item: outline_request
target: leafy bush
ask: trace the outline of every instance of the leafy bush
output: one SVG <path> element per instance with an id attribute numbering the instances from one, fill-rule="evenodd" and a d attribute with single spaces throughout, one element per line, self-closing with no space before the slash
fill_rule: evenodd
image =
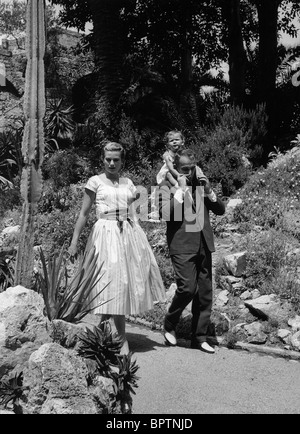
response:
<path id="1" fill-rule="evenodd" d="M 246 264 L 246 269 L 244 282 L 245 288 L 251 290 L 257 288 L 261 294 L 269 294 L 273 293 L 277 294 L 283 299 L 288 299 L 295 304 L 299 303 L 300 295 L 300 283 L 298 278 L 300 262 L 300 258 L 295 258 L 288 253 L 299 246 L 297 240 L 275 229 L 270 229 L 255 235 L 252 233 L 242 239 L 240 247 L 247 249 Z"/>
<path id="2" fill-rule="evenodd" d="M 1 187 L 0 188 L 0 218 L 2 218 L 5 216 L 6 212 L 15 208 L 21 206 L 22 201 L 21 199 L 21 195 L 19 187 L 17 182 L 17 185 L 13 188 L 9 189 Z"/>
<path id="3" fill-rule="evenodd" d="M 235 106 L 227 106 L 221 109 L 220 106 L 212 105 L 207 112 L 203 127 L 196 132 L 190 131 L 185 131 L 186 139 L 186 145 L 195 150 L 201 167 L 213 183 L 221 183 L 224 195 L 228 196 L 234 193 L 238 189 L 243 186 L 251 173 L 251 167 L 262 156 L 263 143 L 266 132 L 266 123 L 267 119 L 264 106 L 260 105 L 254 110 L 247 110 L 241 107 Z"/>
<path id="4" fill-rule="evenodd" d="M 84 185 L 80 183 L 64 186 L 59 189 L 54 189 L 52 180 L 48 180 L 44 182 L 42 196 L 38 205 L 40 213 L 49 212 L 56 210 L 66 211 L 72 208 L 78 209 L 79 204 L 81 206 L 83 195 L 84 189 Z"/>
<path id="5" fill-rule="evenodd" d="M 271 161 L 266 169 L 258 171 L 252 175 L 245 186 L 239 190 L 238 196 L 243 200 L 242 204 L 236 207 L 233 218 L 234 222 L 252 222 L 257 225 L 274 227 L 279 224 L 284 215 L 289 217 L 291 212 L 299 213 L 300 205 L 300 151 L 293 150 L 283 155 L 279 155 L 275 160 Z M 297 230 L 296 218 L 294 221 L 294 230 Z"/>
<path id="6" fill-rule="evenodd" d="M 175 276 L 171 260 L 169 254 L 166 238 L 166 223 L 164 222 L 157 223 L 147 222 L 140 222 L 141 226 L 145 232 L 150 245 L 155 255 L 157 263 L 161 273 L 162 278 L 165 288 L 170 288 L 169 287 L 174 281 L 174 276 Z"/>
<path id="7" fill-rule="evenodd" d="M 211 134 L 206 136 L 198 147 L 197 151 L 200 166 L 212 182 L 221 184 L 224 195 L 228 196 L 244 185 L 249 176 L 251 171 L 249 166 L 245 166 L 244 159 L 246 151 L 243 134 L 240 130 L 225 128 L 219 126 Z"/>
<path id="8" fill-rule="evenodd" d="M 58 251 L 65 243 L 69 243 L 71 241 L 74 229 L 80 208 L 82 202 L 78 202 L 72 207 L 63 212 L 63 211 L 55 209 L 52 212 L 40 214 L 37 216 L 34 245 L 43 245 L 43 249 L 48 255 Z M 80 251 L 84 250 L 88 236 L 95 221 L 94 208 L 90 214 L 87 222 L 81 234 L 78 244 L 78 250 Z"/>
<path id="9" fill-rule="evenodd" d="M 292 236 L 298 240 L 299 242 L 300 240 L 300 214 L 299 210 L 291 210 L 283 213 L 282 217 L 278 222 L 278 228 L 279 228 L 284 232 Z"/>
<path id="10" fill-rule="evenodd" d="M 53 186 L 56 191 L 71 184 L 76 184 L 76 183 L 86 179 L 92 174 L 91 168 L 86 160 L 78 155 L 74 149 L 70 149 L 66 150 L 61 150 L 54 153 L 44 162 L 43 167 L 43 173 L 44 179 L 52 179 Z"/>

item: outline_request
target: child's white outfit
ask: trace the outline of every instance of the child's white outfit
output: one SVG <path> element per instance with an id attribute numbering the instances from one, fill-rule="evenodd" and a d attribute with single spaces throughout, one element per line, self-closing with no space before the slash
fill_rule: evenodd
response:
<path id="1" fill-rule="evenodd" d="M 151 219 L 154 220 L 159 220 L 158 205 L 157 207 L 156 200 L 156 193 L 157 187 L 155 187 L 152 192 L 150 197 L 151 199 L 151 208 L 152 212 L 150 214 Z M 159 171 L 156 176 L 156 180 L 159 187 L 166 178 L 166 176 L 169 171 L 169 169 L 166 163 L 166 158 L 164 158 L 164 163 Z M 200 168 L 201 167 L 196 166 L 196 174 L 197 178 L 200 178 L 205 176 L 203 172 Z M 175 154 L 171 151 L 169 150 L 163 155 L 167 154 L 167 155 L 173 164 L 175 158 Z M 175 188 L 176 186 L 177 188 L 178 184 L 176 181 Z"/>
<path id="2" fill-rule="evenodd" d="M 158 186 L 166 179 L 166 174 L 167 174 L 169 170 L 164 157 L 164 163 L 160 170 L 159 171 L 156 176 L 156 179 Z M 173 152 L 169 150 L 168 149 L 167 154 L 173 164 L 175 157 L 175 156 Z"/>

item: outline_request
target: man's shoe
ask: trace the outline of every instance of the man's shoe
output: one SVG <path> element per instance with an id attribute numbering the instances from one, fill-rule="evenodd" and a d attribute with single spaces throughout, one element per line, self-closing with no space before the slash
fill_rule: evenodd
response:
<path id="1" fill-rule="evenodd" d="M 175 332 L 173 331 L 170 332 L 164 331 L 164 336 L 166 345 L 172 346 L 176 346 L 177 344 L 177 340 L 175 334 Z"/>
<path id="2" fill-rule="evenodd" d="M 202 342 L 192 341 L 191 344 L 191 348 L 196 349 L 198 349 L 202 351 L 210 354 L 214 354 L 215 352 L 214 348 L 210 346 L 207 342 Z"/>

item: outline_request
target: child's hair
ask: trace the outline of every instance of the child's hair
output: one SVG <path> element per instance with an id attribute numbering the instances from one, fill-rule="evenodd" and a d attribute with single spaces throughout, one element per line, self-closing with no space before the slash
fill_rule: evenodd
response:
<path id="1" fill-rule="evenodd" d="M 123 146 L 120 144 L 116 142 L 111 141 L 107 141 L 103 143 L 103 148 L 102 146 L 101 154 L 102 158 L 105 158 L 105 152 L 108 151 L 119 151 L 121 154 L 121 159 L 124 160 L 125 160 L 126 152 Z"/>
<path id="2" fill-rule="evenodd" d="M 184 136 L 182 132 L 178 130 L 173 130 L 169 131 L 165 134 L 164 139 L 165 143 L 168 144 L 168 141 L 169 137 L 175 134 L 180 134 L 181 138 L 184 142 L 185 139 Z"/>

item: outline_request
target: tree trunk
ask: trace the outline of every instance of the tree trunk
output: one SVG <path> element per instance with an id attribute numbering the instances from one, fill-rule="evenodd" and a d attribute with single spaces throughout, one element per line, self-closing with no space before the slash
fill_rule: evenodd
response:
<path id="1" fill-rule="evenodd" d="M 264 103 L 266 108 L 266 113 L 268 117 L 267 127 L 268 131 L 265 141 L 264 148 L 264 161 L 267 162 L 269 153 L 273 150 L 274 144 L 274 138 L 277 134 L 276 131 L 280 122 L 280 114 L 278 108 L 278 101 L 276 101 L 276 73 L 278 65 L 278 7 L 282 0 L 256 0 L 256 4 L 258 13 L 259 27 L 259 44 L 258 67 L 256 82 L 255 99 L 257 103 Z"/>
<path id="2" fill-rule="evenodd" d="M 21 235 L 17 253 L 15 273 L 15 284 L 20 284 L 31 289 L 33 271 L 34 257 L 33 247 L 34 243 L 34 225 L 37 212 L 37 207 L 42 188 L 42 180 L 41 167 L 43 159 L 44 149 L 44 142 L 43 121 L 45 110 L 44 58 L 45 48 L 45 4 L 44 0 L 39 1 L 33 0 L 28 0 L 26 12 L 26 46 L 27 62 L 25 83 L 24 108 L 25 125 L 22 146 L 22 153 L 24 161 L 21 184 L 21 192 L 24 202 L 21 229 Z"/>
<path id="3" fill-rule="evenodd" d="M 186 118 L 191 126 L 198 128 L 200 127 L 199 117 L 197 107 L 196 97 L 193 88 L 193 63 L 192 40 L 193 35 L 192 22 L 193 15 L 192 6 L 190 0 L 183 0 L 181 3 L 182 29 L 182 38 L 181 61 L 181 80 L 180 103 L 180 107 Z"/>
<path id="4" fill-rule="evenodd" d="M 242 104 L 245 100 L 245 92 L 246 82 L 245 77 L 247 60 L 246 53 L 244 46 L 242 31 L 242 26 L 240 16 L 240 0 L 226 0 L 223 6 L 223 13 L 227 26 L 228 32 L 227 41 L 229 52 L 229 56 L 228 60 L 229 66 L 230 93 L 232 102 L 236 104 Z"/>
<path id="5" fill-rule="evenodd" d="M 276 72 L 278 64 L 278 8 L 281 0 L 257 0 L 256 5 L 257 5 L 259 25 L 259 54 L 258 63 L 257 86 L 257 100 L 260 102 L 269 102 L 273 95 L 276 88 Z"/>
<path id="6" fill-rule="evenodd" d="M 98 99 L 97 103 L 99 119 L 105 132 L 111 136 L 116 129 L 116 125 L 117 121 L 116 116 L 117 112 L 116 108 L 123 90 L 124 90 L 124 71 L 123 67 L 124 53 L 124 46 L 125 36 L 123 32 L 122 22 L 120 18 L 120 10 L 125 0 L 88 0 L 92 12 L 95 42 L 95 60 L 98 76 Z"/>

